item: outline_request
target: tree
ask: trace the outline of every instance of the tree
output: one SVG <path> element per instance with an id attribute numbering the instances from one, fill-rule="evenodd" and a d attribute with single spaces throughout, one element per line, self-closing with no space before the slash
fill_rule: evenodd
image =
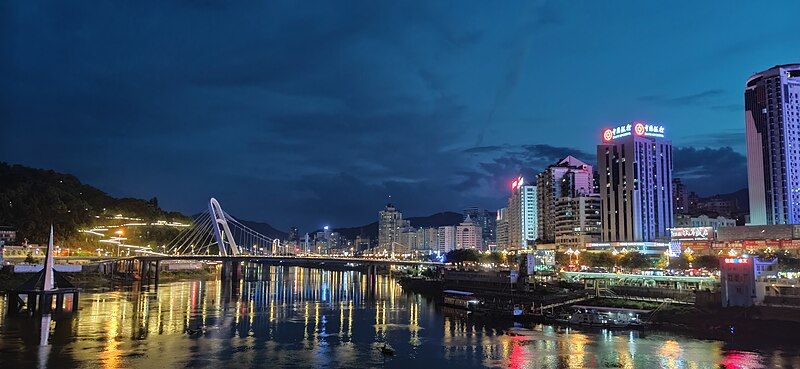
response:
<path id="1" fill-rule="evenodd" d="M 24 260 L 25 263 L 30 264 L 36 264 L 37 261 L 33 256 L 31 252 L 28 252 L 25 259 Z"/>
<path id="2" fill-rule="evenodd" d="M 447 253 L 445 258 L 447 262 L 457 264 L 461 264 L 465 262 L 479 262 L 481 258 L 479 252 L 473 249 L 457 249 L 451 251 Z"/>
<path id="3" fill-rule="evenodd" d="M 715 256 L 711 255 L 704 255 L 697 257 L 693 263 L 693 266 L 700 268 L 711 269 L 719 269 L 719 258 Z"/>
<path id="4" fill-rule="evenodd" d="M 640 269 L 652 267 L 653 263 L 647 256 L 635 251 L 633 252 L 629 252 L 624 254 L 620 259 L 619 265 L 626 268 L 633 269 Z"/>
<path id="5" fill-rule="evenodd" d="M 491 263 L 499 264 L 503 264 L 507 262 L 507 255 L 504 254 L 499 252 L 492 252 L 491 254 L 484 256 L 484 260 Z"/>

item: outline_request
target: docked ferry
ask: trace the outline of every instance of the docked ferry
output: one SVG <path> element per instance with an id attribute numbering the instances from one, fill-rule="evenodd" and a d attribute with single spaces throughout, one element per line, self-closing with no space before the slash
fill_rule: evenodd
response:
<path id="1" fill-rule="evenodd" d="M 471 311 L 475 311 L 478 306 L 480 302 L 474 295 L 473 293 L 469 292 L 453 290 L 443 290 L 443 304 L 449 306 L 467 310 Z"/>
<path id="2" fill-rule="evenodd" d="M 572 312 L 558 315 L 553 318 L 559 322 L 574 325 L 610 328 L 641 327 L 647 323 L 642 319 L 642 316 L 650 313 L 650 310 L 604 307 L 594 306 L 572 305 Z"/>

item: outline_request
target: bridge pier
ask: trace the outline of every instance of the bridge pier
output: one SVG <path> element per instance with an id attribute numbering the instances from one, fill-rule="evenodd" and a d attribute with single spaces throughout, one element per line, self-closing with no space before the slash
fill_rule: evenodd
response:
<path id="1" fill-rule="evenodd" d="M 227 260 L 222 262 L 221 275 L 221 279 L 228 280 L 239 280 L 241 276 L 240 266 L 240 262 L 232 260 Z"/>
<path id="2" fill-rule="evenodd" d="M 140 273 L 140 284 L 143 286 L 152 283 L 158 285 L 160 270 L 160 260 L 142 259 L 137 259 L 139 267 Z"/>

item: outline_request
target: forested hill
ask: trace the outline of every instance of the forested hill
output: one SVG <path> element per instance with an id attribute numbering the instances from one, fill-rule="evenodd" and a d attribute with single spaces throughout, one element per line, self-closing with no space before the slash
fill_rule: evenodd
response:
<path id="1" fill-rule="evenodd" d="M 94 187 L 82 183 L 74 176 L 53 171 L 33 168 L 0 162 L 0 225 L 11 226 L 17 229 L 19 240 L 27 239 L 34 244 L 46 242 L 50 223 L 55 224 L 56 238 L 67 239 L 75 235 L 78 228 L 89 226 L 99 217 L 121 214 L 149 221 L 158 219 L 188 221 L 188 218 L 179 213 L 163 211 L 158 205 L 158 199 L 145 200 L 129 198 L 115 198 Z"/>

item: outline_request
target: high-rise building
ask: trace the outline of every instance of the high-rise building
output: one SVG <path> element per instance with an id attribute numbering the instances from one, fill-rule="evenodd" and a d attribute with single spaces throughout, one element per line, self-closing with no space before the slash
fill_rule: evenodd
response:
<path id="1" fill-rule="evenodd" d="M 602 237 L 605 242 L 628 241 L 655 241 L 669 238 L 668 228 L 673 225 L 672 162 L 672 143 L 664 138 L 664 127 L 643 122 L 633 122 L 611 129 L 605 129 L 602 135 L 603 143 L 597 146 L 598 168 L 600 179 Z"/>
<path id="2" fill-rule="evenodd" d="M 446 253 L 455 249 L 456 245 L 456 239 L 455 235 L 456 231 L 456 226 L 439 226 L 437 232 L 437 248 L 440 253 Z"/>
<path id="3" fill-rule="evenodd" d="M 371 246 L 371 241 L 367 236 L 363 235 L 358 235 L 355 240 L 354 243 L 354 247 L 356 252 L 363 252 L 368 250 Z"/>
<path id="4" fill-rule="evenodd" d="M 467 215 L 463 222 L 456 226 L 456 249 L 465 249 L 469 248 L 473 249 L 482 250 L 483 246 L 482 230 L 481 226 Z"/>
<path id="5" fill-rule="evenodd" d="M 495 242 L 496 238 L 495 234 L 496 220 L 496 212 L 478 208 L 479 207 L 468 207 L 464 211 L 465 216 L 468 216 L 480 226 L 482 230 L 482 235 L 483 243 L 487 244 Z"/>
<path id="6" fill-rule="evenodd" d="M 544 171 L 537 175 L 536 185 L 537 189 L 538 223 L 538 237 L 542 242 L 549 243 L 554 242 L 556 234 L 555 226 L 556 208 L 556 203 L 560 197 L 577 197 L 594 193 L 593 176 L 592 166 L 581 161 L 572 156 L 567 156 L 556 163 L 547 167 Z"/>
<path id="7" fill-rule="evenodd" d="M 586 243 L 595 242 L 600 241 L 601 227 L 601 200 L 599 195 L 595 194 L 593 195 L 574 197 L 560 197 L 556 203 L 555 218 L 555 237 L 556 243 L 565 248 L 571 247 L 572 248 L 583 249 Z"/>
<path id="8" fill-rule="evenodd" d="M 495 229 L 496 238 L 496 242 L 497 248 L 501 250 L 505 250 L 509 248 L 508 225 L 508 208 L 502 208 L 497 211 L 497 217 Z"/>
<path id="9" fill-rule="evenodd" d="M 750 212 L 750 222 L 755 225 L 774 224 L 795 224 L 800 223 L 800 149 L 800 64 L 778 65 L 752 76 L 747 80 L 744 94 L 745 106 L 745 124 Z"/>
<path id="10" fill-rule="evenodd" d="M 405 224 L 402 217 L 402 213 L 396 209 L 396 207 L 390 203 L 386 205 L 385 209 L 379 212 L 378 241 L 378 248 L 392 253 L 393 248 L 399 241 L 399 236 L 402 228 Z"/>
<path id="11" fill-rule="evenodd" d="M 417 228 L 417 250 L 424 253 L 428 253 L 432 251 L 437 251 L 438 229 L 432 227 L 430 228 Z"/>
<path id="12" fill-rule="evenodd" d="M 673 188 L 673 212 L 674 216 L 688 214 L 690 209 L 689 204 L 689 193 L 686 187 L 679 178 L 673 178 L 672 182 Z"/>
<path id="13" fill-rule="evenodd" d="M 397 244 L 395 242 L 394 252 L 402 254 L 409 253 L 413 251 L 418 250 L 419 246 L 419 242 L 417 229 L 409 226 L 406 226 L 401 228 Z"/>
<path id="14" fill-rule="evenodd" d="M 512 192 L 508 202 L 508 247 L 516 249 L 521 248 L 525 248 L 534 243 L 538 236 L 538 223 L 537 190 L 536 185 L 529 185 L 524 182 L 524 178 L 521 176 L 512 182 Z"/>
<path id="15" fill-rule="evenodd" d="M 288 233 L 287 239 L 289 243 L 297 244 L 299 242 L 299 238 L 298 227 L 294 226 L 291 226 Z"/>

